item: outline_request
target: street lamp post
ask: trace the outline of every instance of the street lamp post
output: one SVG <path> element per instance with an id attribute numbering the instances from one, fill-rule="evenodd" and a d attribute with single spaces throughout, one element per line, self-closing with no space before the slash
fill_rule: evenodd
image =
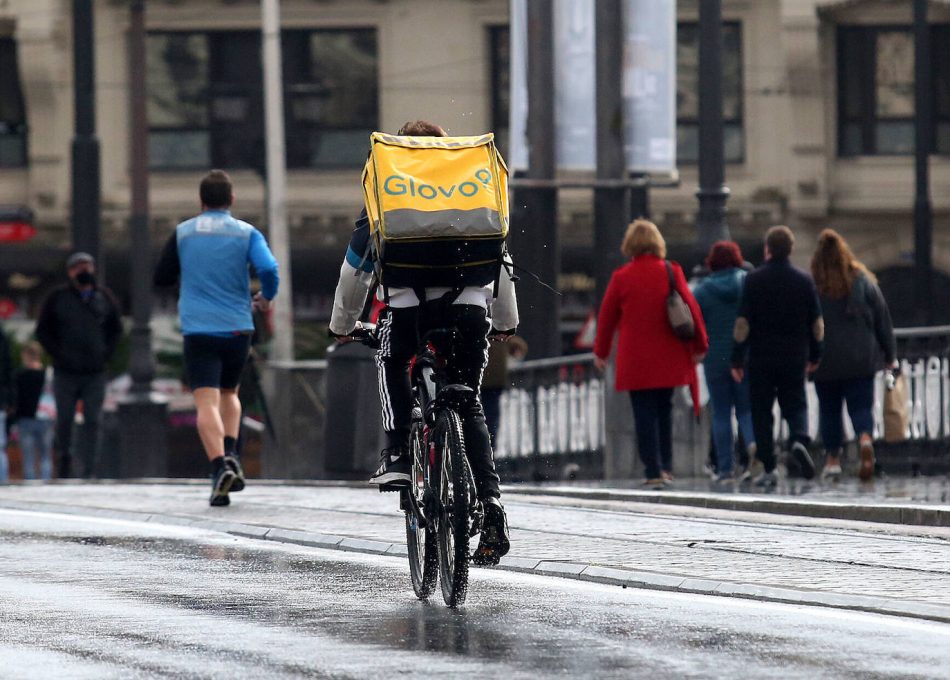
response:
<path id="1" fill-rule="evenodd" d="M 130 149 L 131 184 L 130 247 L 131 294 L 133 325 L 131 333 L 129 370 L 132 382 L 129 394 L 119 405 L 121 456 L 117 466 L 119 477 L 165 477 L 168 469 L 167 442 L 167 404 L 164 398 L 152 394 L 152 382 L 155 372 L 150 325 L 152 290 L 151 274 L 152 270 L 148 206 L 148 155 L 147 140 L 145 0 L 133 0 L 130 4 L 129 74 L 131 122 Z"/>
<path id="2" fill-rule="evenodd" d="M 597 141 L 596 174 L 599 180 L 623 180 L 625 173 L 622 84 L 623 52 L 623 10 L 621 0 L 600 0 L 595 7 L 596 37 L 595 70 L 596 84 L 596 137 Z M 594 196 L 595 299 L 598 306 L 614 269 L 623 263 L 618 247 L 627 221 L 628 203 L 628 188 L 621 186 L 595 188 Z"/>
<path id="3" fill-rule="evenodd" d="M 88 252 L 96 258 L 102 276 L 106 270 L 100 255 L 99 229 L 100 217 L 100 144 L 96 135 L 95 114 L 95 52 L 93 10 L 92 0 L 73 0 L 72 24 L 73 32 L 74 102 L 74 117 L 75 127 L 72 148 L 71 204 L 72 208 L 72 249 Z"/>
<path id="4" fill-rule="evenodd" d="M 915 48 L 915 191 L 914 214 L 915 258 L 915 292 L 917 311 L 922 324 L 933 323 L 932 284 L 932 209 L 929 190 L 929 156 L 932 146 L 932 107 L 931 96 L 932 70 L 930 38 L 927 14 L 927 0 L 914 0 L 913 13 Z"/>
<path id="5" fill-rule="evenodd" d="M 697 218 L 697 244 L 700 254 L 705 254 L 712 243 L 729 238 L 729 230 L 725 218 L 725 208 L 729 193 L 724 181 L 723 100 L 722 35 L 722 17 L 721 0 L 704 0 L 700 3 L 699 48 L 699 188 L 697 192 L 699 207 Z"/>
<path id="6" fill-rule="evenodd" d="M 527 44 L 528 80 L 528 111 L 527 132 L 529 153 L 527 179 L 535 184 L 516 188 L 512 198 L 511 240 L 513 257 L 524 269 L 534 272 L 546 283 L 556 285 L 561 260 L 558 236 L 558 193 L 554 181 L 556 175 L 554 101 L 553 3 L 546 0 L 529 0 L 527 4 L 528 40 Z M 532 357 L 541 358 L 561 355 L 559 299 L 555 294 L 524 276 L 518 290 L 520 322 L 519 332 L 529 344 Z"/>

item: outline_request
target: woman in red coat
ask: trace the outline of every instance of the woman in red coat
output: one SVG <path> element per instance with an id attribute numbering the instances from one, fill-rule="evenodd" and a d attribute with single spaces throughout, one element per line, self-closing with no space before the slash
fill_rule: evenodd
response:
<path id="1" fill-rule="evenodd" d="M 616 390 L 630 392 L 634 413 L 639 454 L 645 467 L 647 486 L 661 488 L 672 479 L 672 396 L 675 386 L 696 384 L 696 366 L 708 350 L 708 337 L 699 307 L 688 287 L 680 265 L 672 263 L 676 289 L 690 308 L 695 324 L 695 334 L 692 340 L 684 342 L 675 336 L 668 321 L 666 302 L 669 291 L 669 279 L 665 262 L 666 244 L 656 225 L 645 220 L 637 220 L 630 224 L 622 241 L 621 252 L 632 261 L 613 272 L 600 308 L 594 351 L 598 368 L 604 369 L 611 350 L 615 333 L 620 331 L 616 357 Z"/>

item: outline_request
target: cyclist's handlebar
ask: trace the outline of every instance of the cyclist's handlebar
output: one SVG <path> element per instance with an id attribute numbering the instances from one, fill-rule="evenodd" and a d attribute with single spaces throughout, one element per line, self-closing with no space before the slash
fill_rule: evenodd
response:
<path id="1" fill-rule="evenodd" d="M 373 348 L 378 348 L 378 339 L 377 326 L 374 324 L 361 324 L 350 333 L 349 337 L 356 341 Z"/>

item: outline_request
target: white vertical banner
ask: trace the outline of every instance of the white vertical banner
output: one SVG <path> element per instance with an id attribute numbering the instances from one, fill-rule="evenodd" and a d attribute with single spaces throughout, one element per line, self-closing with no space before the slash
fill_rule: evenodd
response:
<path id="1" fill-rule="evenodd" d="M 628 170 L 639 172 L 674 173 L 676 166 L 675 98 L 676 94 L 676 0 L 624 0 L 624 48 L 623 83 L 626 163 Z M 595 3 L 590 0 L 554 0 L 554 31 L 556 154 L 558 169 L 591 170 L 596 169 Z M 527 39 L 527 0 L 511 0 L 510 148 L 509 159 L 512 170 L 526 170 L 528 166 L 527 124 L 528 98 Z"/>
<path id="2" fill-rule="evenodd" d="M 591 0 L 553 0 L 555 92 L 555 149 L 557 166 L 563 169 L 592 170 L 596 167 L 595 64 L 595 5 Z M 526 132 L 528 113 L 527 0 L 511 0 L 510 49 L 511 59 L 510 134 L 509 165 L 514 170 L 526 170 L 529 164 L 527 136 Z"/>
<path id="3" fill-rule="evenodd" d="M 676 169 L 676 0 L 624 0 L 624 60 L 622 90 L 624 105 L 624 139 L 626 168 L 631 172 L 673 174 Z"/>
<path id="4" fill-rule="evenodd" d="M 528 97 L 527 84 L 527 0 L 510 0 L 510 26 L 509 30 L 510 50 L 510 74 L 509 141 L 508 162 L 511 170 L 527 170 L 529 164 L 527 136 Z"/>
<path id="5" fill-rule="evenodd" d="M 561 169 L 593 171 L 596 167 L 595 34 L 595 3 L 588 0 L 555 0 L 554 5 L 555 118 L 557 167 Z"/>

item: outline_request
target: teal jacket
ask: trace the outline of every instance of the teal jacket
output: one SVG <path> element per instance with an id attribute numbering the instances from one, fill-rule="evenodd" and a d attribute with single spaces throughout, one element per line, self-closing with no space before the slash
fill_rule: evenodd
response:
<path id="1" fill-rule="evenodd" d="M 708 354 L 704 362 L 704 368 L 707 376 L 728 373 L 731 365 L 730 359 L 733 349 L 733 331 L 740 305 L 746 272 L 739 268 L 731 268 L 712 273 L 698 284 L 694 291 L 694 295 L 700 306 L 706 325 L 710 343 Z"/>

